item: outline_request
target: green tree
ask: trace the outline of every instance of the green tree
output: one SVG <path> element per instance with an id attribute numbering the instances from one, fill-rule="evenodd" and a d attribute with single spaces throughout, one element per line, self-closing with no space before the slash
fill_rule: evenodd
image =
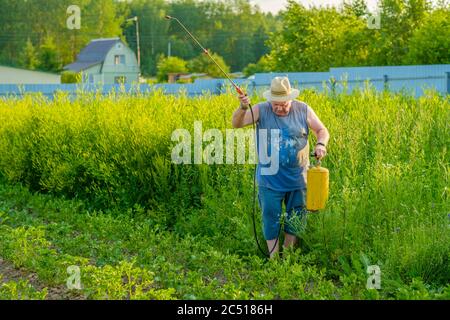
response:
<path id="1" fill-rule="evenodd" d="M 168 73 L 184 73 L 188 72 L 187 63 L 186 61 L 178 57 L 170 56 L 172 57 L 166 57 L 163 55 L 161 55 L 158 61 L 157 66 L 157 78 L 158 82 L 166 82 L 168 79 Z"/>
<path id="2" fill-rule="evenodd" d="M 19 63 L 20 61 L 20 65 L 28 69 L 33 70 L 39 65 L 39 62 L 36 50 L 34 46 L 30 39 L 28 38 L 26 45 L 20 56 Z"/>
<path id="3" fill-rule="evenodd" d="M 308 27 L 309 35 L 305 40 L 305 47 L 303 53 L 308 71 L 326 71 L 332 67 L 341 67 L 359 65 L 366 65 L 369 55 L 368 48 L 372 34 L 368 31 L 366 22 L 353 14 L 342 14 L 334 9 L 326 9 L 324 10 L 312 10 L 312 16 Z"/>
<path id="4" fill-rule="evenodd" d="M 0 0 L 0 63 L 5 65 L 16 66 L 20 65 L 18 52 L 21 52 L 26 45 L 26 39 L 23 35 L 28 35 L 34 43 L 37 43 L 31 28 L 32 24 L 29 19 L 20 19 L 19 17 L 27 17 L 32 13 L 27 10 L 26 0 Z"/>
<path id="5" fill-rule="evenodd" d="M 371 47 L 372 57 L 371 63 L 374 65 L 397 65 L 402 64 L 408 52 L 408 46 L 409 40 L 412 35 L 413 31 L 419 27 L 427 11 L 431 11 L 431 6 L 429 0 L 380 0 L 381 14 L 381 30 L 373 30 L 375 42 L 374 40 Z"/>
<path id="6" fill-rule="evenodd" d="M 269 49 L 266 43 L 269 31 L 274 31 L 275 18 L 270 14 L 264 14 L 257 7 L 249 5 L 245 0 L 222 1 L 210 0 L 201 1 L 197 0 L 175 0 L 170 2 L 161 0 L 135 0 L 130 3 L 131 15 L 136 15 L 140 17 L 141 25 L 141 47 L 143 72 L 148 75 L 156 73 L 157 56 L 161 54 L 167 55 L 169 41 L 171 45 L 171 54 L 187 60 L 193 59 L 202 51 L 176 22 L 163 19 L 166 14 L 176 17 L 193 33 L 206 48 L 212 48 L 223 57 L 232 70 L 242 70 L 248 63 L 257 61 L 263 55 L 268 53 Z M 133 28 L 126 26 L 124 33 L 131 46 L 135 45 L 135 32 Z"/>
<path id="7" fill-rule="evenodd" d="M 368 12 L 368 8 L 366 2 L 366 0 L 349 0 L 349 2 L 345 1 L 344 2 L 344 8 L 346 11 L 350 11 L 350 12 L 358 17 L 366 16 Z"/>
<path id="8" fill-rule="evenodd" d="M 201 73 L 205 73 L 214 78 L 220 78 L 225 77 L 220 69 L 207 55 L 202 53 L 202 54 L 191 60 L 188 64 L 188 68 L 190 72 Z M 231 72 L 229 67 L 221 56 L 215 53 L 210 52 L 210 54 L 220 67 L 226 72 Z"/>
<path id="9" fill-rule="evenodd" d="M 61 63 L 58 54 L 57 48 L 53 39 L 51 36 L 45 38 L 44 42 L 39 51 L 39 69 L 47 71 L 56 72 L 61 69 Z"/>
<path id="10" fill-rule="evenodd" d="M 121 25 L 124 20 L 123 14 L 127 12 L 124 4 L 116 1 L 106 0 L 77 0 L 75 4 L 81 8 L 81 30 L 69 30 L 66 23 L 68 18 L 67 9 L 70 5 L 74 4 L 72 0 L 0 0 L 0 59 L 10 65 L 17 65 L 22 58 L 17 52 L 21 52 L 26 45 L 28 37 L 37 48 L 42 47 L 48 37 L 52 37 L 56 45 L 56 54 L 60 60 L 60 64 L 64 65 L 73 62 L 80 50 L 93 39 L 103 37 L 114 37 L 121 36 L 122 32 Z M 119 3 L 122 10 L 118 11 Z"/>
<path id="11" fill-rule="evenodd" d="M 256 73 L 260 73 L 269 72 L 273 70 L 273 67 L 269 57 L 266 55 L 262 57 L 261 57 L 259 61 L 256 63 L 250 63 L 243 71 L 246 77 L 250 76 Z"/>
<path id="12" fill-rule="evenodd" d="M 414 32 L 409 42 L 409 51 L 407 56 L 405 59 L 405 63 L 412 64 L 450 64 L 450 10 L 441 9 L 428 14 L 424 20 L 424 23 L 416 30 Z"/>
<path id="13" fill-rule="evenodd" d="M 331 67 L 359 65 L 367 65 L 370 54 L 368 48 L 371 42 L 372 33 L 367 29 L 365 21 L 351 11 L 343 13 L 333 8 L 316 8 L 308 9 L 294 1 L 290 0 L 288 4 L 288 10 L 283 13 L 284 26 L 281 31 L 273 33 L 269 41 L 271 49 L 268 59 L 274 64 L 270 67 L 275 71 L 326 71 Z"/>
<path id="14" fill-rule="evenodd" d="M 164 18 L 168 13 L 169 3 L 163 0 L 135 0 L 129 3 L 130 9 L 130 18 L 135 16 L 139 17 L 140 37 L 141 63 L 141 70 L 143 74 L 147 76 L 156 74 L 157 70 L 158 56 L 167 52 L 168 42 L 168 33 L 170 22 Z M 137 52 L 136 26 L 132 23 L 128 23 L 123 26 L 126 39 L 132 49 Z"/>
<path id="15" fill-rule="evenodd" d="M 377 65 L 399 65 L 407 63 L 436 63 L 442 61 L 448 61 L 448 17 L 444 14 L 449 10 L 441 5 L 433 9 L 428 0 L 380 0 L 381 11 L 378 13 L 381 19 L 380 29 L 369 29 L 367 23 L 368 12 L 364 0 L 347 0 L 342 10 L 331 8 L 314 8 L 308 9 L 293 0 L 289 0 L 287 10 L 282 13 L 283 24 L 282 29 L 272 33 L 268 42 L 271 49 L 268 59 L 273 62 L 271 68 L 275 71 L 326 71 L 331 67 Z"/>
<path id="16" fill-rule="evenodd" d="M 307 69 L 309 66 L 307 59 L 303 52 L 306 47 L 305 39 L 309 36 L 310 30 L 308 29 L 310 17 L 310 12 L 303 6 L 293 1 L 289 0 L 287 10 L 282 13 L 282 19 L 284 22 L 282 29 L 277 32 L 272 34 L 268 42 L 271 49 L 269 56 L 274 63 L 275 71 L 301 71 Z"/>

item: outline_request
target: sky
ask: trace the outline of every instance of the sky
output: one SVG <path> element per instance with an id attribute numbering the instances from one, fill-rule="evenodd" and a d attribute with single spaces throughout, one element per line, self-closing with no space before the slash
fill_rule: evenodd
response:
<path id="1" fill-rule="evenodd" d="M 287 3 L 287 0 L 251 0 L 252 3 L 259 5 L 263 12 L 270 12 L 277 13 L 279 10 L 284 9 Z M 329 5 L 338 6 L 342 4 L 343 0 L 296 0 L 303 4 L 308 7 L 308 6 L 313 5 L 317 6 L 322 5 L 324 6 Z M 367 0 L 368 7 L 372 12 L 376 8 L 377 0 Z"/>

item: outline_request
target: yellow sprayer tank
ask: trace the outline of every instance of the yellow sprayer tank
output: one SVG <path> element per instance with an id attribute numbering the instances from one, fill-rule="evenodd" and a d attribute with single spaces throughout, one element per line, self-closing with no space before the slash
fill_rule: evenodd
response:
<path id="1" fill-rule="evenodd" d="M 329 170 L 325 168 L 320 166 L 320 160 L 316 166 L 311 167 L 307 172 L 307 191 L 306 202 L 307 210 L 312 211 L 316 211 L 324 209 L 329 193 Z"/>

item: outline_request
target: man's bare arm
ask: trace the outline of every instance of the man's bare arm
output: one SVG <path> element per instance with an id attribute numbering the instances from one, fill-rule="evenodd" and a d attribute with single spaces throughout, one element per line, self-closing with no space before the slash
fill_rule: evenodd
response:
<path id="1" fill-rule="evenodd" d="M 329 134 L 328 130 L 322 122 L 318 117 L 312 108 L 308 107 L 308 118 L 307 120 L 309 125 L 317 139 L 318 144 L 319 143 L 323 143 L 326 147 L 329 141 Z"/>
<path id="2" fill-rule="evenodd" d="M 252 116 L 251 112 L 248 108 L 249 104 L 249 98 L 246 96 L 240 96 L 239 98 L 241 102 L 241 106 L 233 113 L 232 124 L 234 128 L 242 128 L 251 124 L 252 124 Z M 256 104 L 256 106 L 252 108 L 255 124 L 259 119 L 259 108 Z M 247 107 L 247 109 L 244 109 L 241 107 L 242 106 Z"/>
<path id="3" fill-rule="evenodd" d="M 317 139 L 318 146 L 316 144 L 315 150 L 316 158 L 321 159 L 325 156 L 327 152 L 326 147 L 329 141 L 329 134 L 328 130 L 318 117 L 312 108 L 311 109 L 308 105 L 307 120 L 309 126 L 312 130 Z"/>

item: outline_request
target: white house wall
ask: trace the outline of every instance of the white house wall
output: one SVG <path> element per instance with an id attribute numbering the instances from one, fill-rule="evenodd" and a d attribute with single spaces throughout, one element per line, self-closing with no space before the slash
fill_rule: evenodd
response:
<path id="1" fill-rule="evenodd" d="M 137 82 L 138 80 L 139 71 L 138 64 L 135 53 L 131 49 L 121 42 L 119 42 L 110 50 L 106 56 L 104 61 L 102 70 L 104 82 L 106 84 L 113 84 L 116 77 L 122 76 L 126 77 L 126 82 L 128 83 Z M 115 55 L 125 55 L 125 65 L 115 65 Z"/>
<path id="2" fill-rule="evenodd" d="M 100 73 L 101 65 L 100 63 L 89 68 L 82 71 L 82 72 L 84 76 L 82 77 L 86 77 L 87 80 L 84 82 L 89 83 L 89 76 L 92 75 L 93 77 L 93 83 L 95 84 L 102 83 L 102 78 Z"/>
<path id="3" fill-rule="evenodd" d="M 8 67 L 4 66 L 0 66 L 0 84 L 61 84 L 61 76 L 57 74 L 48 73 L 30 70 Z"/>

